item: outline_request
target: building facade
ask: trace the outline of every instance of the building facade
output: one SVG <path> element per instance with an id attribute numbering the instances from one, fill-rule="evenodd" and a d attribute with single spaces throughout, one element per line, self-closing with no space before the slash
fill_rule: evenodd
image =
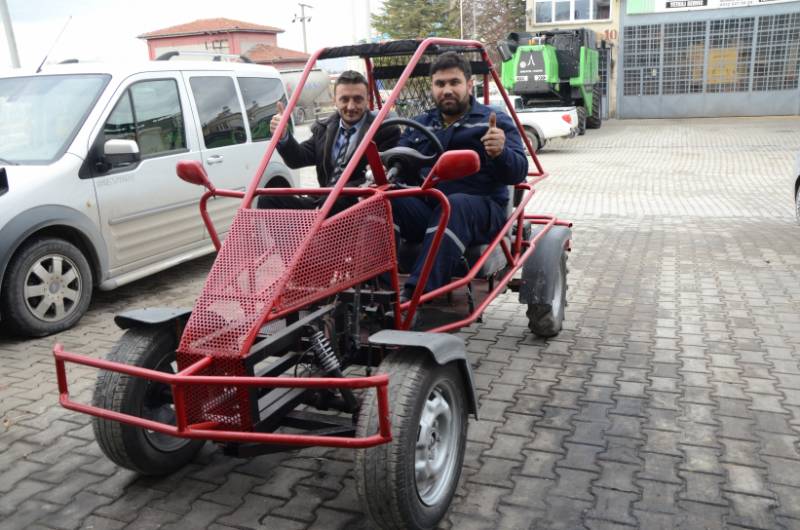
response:
<path id="1" fill-rule="evenodd" d="M 800 115 L 800 0 L 619 0 L 528 0 L 529 32 L 555 27 L 584 26 L 595 30 L 601 43 L 601 73 L 608 88 L 604 94 L 611 115 L 623 118 L 660 118 L 783 115 Z"/>
<path id="2" fill-rule="evenodd" d="M 199 20 L 145 33 L 137 37 L 147 41 L 150 60 L 172 51 L 198 53 L 210 55 L 219 54 L 243 55 L 255 63 L 272 65 L 281 70 L 302 68 L 310 56 L 304 52 L 277 47 L 277 34 L 285 31 L 279 28 L 223 18 Z"/>

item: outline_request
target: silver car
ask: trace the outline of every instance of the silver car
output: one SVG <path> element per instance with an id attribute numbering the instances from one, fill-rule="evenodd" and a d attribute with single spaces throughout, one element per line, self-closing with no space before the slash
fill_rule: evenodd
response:
<path id="1" fill-rule="evenodd" d="M 46 67 L 42 72 L 0 76 L 0 317 L 16 334 L 41 337 L 73 326 L 87 310 L 94 288 L 108 290 L 214 251 L 199 214 L 198 202 L 204 190 L 181 181 L 174 172 L 177 160 L 200 160 L 218 188 L 244 189 L 259 165 L 270 136 L 269 123 L 279 101 L 286 101 L 285 87 L 275 68 L 251 64 L 195 61 L 155 61 L 136 64 L 68 64 Z M 262 176 L 261 186 L 296 186 L 296 177 L 276 156 Z M 214 199 L 208 208 L 219 232 L 225 233 L 239 202 L 234 199 Z"/>

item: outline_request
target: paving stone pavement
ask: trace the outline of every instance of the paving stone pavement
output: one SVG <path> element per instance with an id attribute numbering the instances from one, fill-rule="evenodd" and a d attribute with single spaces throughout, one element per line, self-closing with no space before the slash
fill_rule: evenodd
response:
<path id="1" fill-rule="evenodd" d="M 461 484 L 442 529 L 625 529 L 800 528 L 800 228 L 794 223 L 790 184 L 791 163 L 800 147 L 800 120 L 793 118 L 610 121 L 583 137 L 549 144 L 540 156 L 553 177 L 542 183 L 532 208 L 575 220 L 565 329 L 553 340 L 536 339 L 527 331 L 524 310 L 510 294 L 497 299 L 482 322 L 464 330 L 480 400 L 480 421 L 472 421 Z M 109 463 L 95 444 L 89 418 L 59 408 L 50 348 L 57 340 L 73 351 L 103 357 L 121 334 L 111 320 L 116 311 L 155 305 L 190 306 L 212 261 L 208 257 L 96 297 L 81 325 L 56 337 L 23 341 L 0 335 L 0 529 L 175 528 L 368 529 L 355 494 L 351 452 L 316 448 L 249 459 L 231 459 L 208 444 L 196 461 L 166 478 L 142 477 Z M 76 397 L 88 401 L 95 380 L 92 370 L 76 368 L 68 376 Z"/>

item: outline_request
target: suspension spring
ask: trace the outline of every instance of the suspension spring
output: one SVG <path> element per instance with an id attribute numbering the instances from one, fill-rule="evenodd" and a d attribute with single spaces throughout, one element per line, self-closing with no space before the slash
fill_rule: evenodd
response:
<path id="1" fill-rule="evenodd" d="M 318 331 L 310 337 L 311 347 L 315 355 L 317 361 L 326 373 L 331 373 L 340 369 L 340 363 L 328 339 L 322 331 Z"/>

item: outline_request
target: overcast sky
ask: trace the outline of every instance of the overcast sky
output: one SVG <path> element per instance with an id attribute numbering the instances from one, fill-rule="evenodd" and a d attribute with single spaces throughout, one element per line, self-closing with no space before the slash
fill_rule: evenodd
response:
<path id="1" fill-rule="evenodd" d="M 130 1 L 108 0 L 7 0 L 21 64 L 29 68 L 38 66 L 69 17 L 73 16 L 48 59 L 51 63 L 68 58 L 90 60 L 129 59 L 148 59 L 146 42 L 135 37 L 140 34 L 199 19 L 223 17 L 277 27 L 285 31 L 277 36 L 278 46 L 303 51 L 302 27 L 299 22 L 292 23 L 293 16 L 300 14 L 300 7 L 296 1 L 263 0 L 259 1 L 235 0 L 140 0 Z M 321 47 L 348 44 L 367 37 L 368 27 L 367 11 L 378 12 L 382 0 L 302 0 L 304 4 L 314 6 L 305 13 L 312 18 L 306 25 L 309 53 Z M 10 67 L 11 61 L 4 31 L 0 23 L 0 71 Z"/>

